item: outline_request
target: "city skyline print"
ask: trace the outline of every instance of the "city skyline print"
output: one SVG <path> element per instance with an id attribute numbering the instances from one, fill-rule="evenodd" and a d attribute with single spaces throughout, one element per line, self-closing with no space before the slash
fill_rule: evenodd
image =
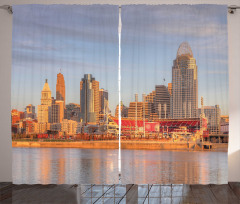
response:
<path id="1" fill-rule="evenodd" d="M 139 38 L 131 41 L 132 45 L 141 46 L 138 52 L 134 53 L 133 58 L 140 58 L 144 61 L 139 62 L 138 70 L 142 70 L 146 63 L 141 56 L 145 46 L 149 51 L 150 58 L 155 58 L 149 62 L 146 70 L 151 70 L 151 72 L 146 72 L 146 74 L 156 71 L 163 74 L 154 75 L 153 79 L 157 84 L 166 83 L 171 83 L 171 75 L 172 61 L 175 59 L 178 48 L 182 42 L 188 42 L 195 55 L 198 63 L 202 68 L 198 76 L 209 80 L 199 80 L 201 94 L 211 105 L 219 101 L 224 115 L 228 115 L 228 92 L 227 49 L 227 20 L 225 12 L 225 6 L 209 5 L 201 5 L 195 6 L 183 5 L 169 6 L 165 6 L 158 6 L 158 9 L 154 8 L 155 13 L 147 16 L 153 26 L 149 25 L 149 34 L 145 36 L 144 25 L 141 25 L 144 14 L 143 10 L 151 9 L 151 6 L 140 6 L 132 12 L 133 7 L 130 6 L 123 10 L 123 21 L 125 21 L 124 16 L 130 10 L 130 14 L 141 12 L 141 15 L 129 18 L 124 24 L 123 31 L 123 39 L 126 32 L 126 42 L 122 41 L 123 46 L 129 46 L 128 41 L 130 38 L 135 36 Z M 56 75 L 61 72 L 72 69 L 76 72 L 78 65 L 82 67 L 82 74 L 88 74 L 88 70 L 94 69 L 94 67 L 103 69 L 105 61 L 110 65 L 108 69 L 113 70 L 116 68 L 118 61 L 112 56 L 108 58 L 106 53 L 118 55 L 117 36 L 109 36 L 114 30 L 116 33 L 118 19 L 117 12 L 117 7 L 114 14 L 115 22 L 106 23 L 108 28 L 104 29 L 100 28 L 103 24 L 98 24 L 100 30 L 99 38 L 102 37 L 102 42 L 109 41 L 113 41 L 106 46 L 101 43 L 96 43 L 98 37 L 95 36 L 93 41 L 89 40 L 89 48 L 85 47 L 86 40 L 90 38 L 87 32 L 96 32 L 89 29 L 79 36 L 78 44 L 74 46 L 69 50 L 62 48 L 61 52 L 66 52 L 73 53 L 74 57 L 70 55 L 65 55 L 65 59 L 61 58 L 60 49 L 59 53 L 51 57 L 51 49 L 56 50 L 64 41 L 61 35 L 50 43 L 48 42 L 54 35 L 54 25 L 57 21 L 57 16 L 52 11 L 47 14 L 45 18 L 52 18 L 52 22 L 47 22 L 42 21 L 42 27 L 39 26 L 35 29 L 46 30 L 48 36 L 37 36 L 41 34 L 29 37 L 38 39 L 33 47 L 34 39 L 30 40 L 27 36 L 26 33 L 34 29 L 34 24 L 42 18 L 36 15 L 31 21 L 30 26 L 26 23 L 32 7 L 39 11 L 44 6 L 29 5 L 29 6 L 16 10 L 21 18 L 15 20 L 14 33 L 23 34 L 25 39 L 14 38 L 13 49 L 13 68 L 22 68 L 29 78 L 35 78 L 30 68 L 32 63 L 42 78 L 41 83 L 39 79 L 33 80 L 44 85 L 45 78 L 49 78 L 47 69 L 51 67 L 51 80 L 49 82 L 55 93 L 56 76 L 54 79 L 52 72 Z M 27 105 L 24 99 L 30 101 L 34 104 L 39 104 L 40 94 L 32 96 L 30 90 L 22 97 L 16 97 L 22 90 L 19 85 L 21 79 L 13 80 L 12 96 L 18 100 L 12 101 L 12 108 L 16 108 L 23 111 Z M 136 70 L 137 63 L 133 64 L 133 59 L 123 56 L 123 64 L 125 59 L 129 59 L 126 67 L 134 67 L 129 71 Z M 71 102 L 79 102 L 79 96 L 69 87 L 68 95 L 71 93 Z M 79 22 L 79 26 L 75 25 L 76 21 L 68 25 L 68 32 L 82 27 L 84 23 Z M 74 7 L 68 6 L 69 10 L 80 19 L 84 12 L 74 14 Z M 134 97 L 134 93 L 126 92 L 129 96 L 125 99 L 128 104 Z M 67 6 L 60 5 L 56 5 L 50 8 L 57 11 Z M 146 83 L 144 93 L 151 92 L 151 90 L 150 83 Z M 116 98 L 110 108 L 114 113 L 118 101 Z M 131 49 L 137 49 L 132 46 L 122 53 L 130 56 Z M 29 81 L 21 84 L 25 89 L 32 87 L 28 85 Z M 98 61 L 101 66 L 93 65 L 93 58 Z M 181 23 L 178 23 L 172 19 L 177 19 L 181 15 Z M 167 10 L 173 11 L 174 15 L 166 15 Z M 69 39 L 75 35 L 76 30 L 69 35 Z M 71 68 L 63 68 L 63 66 L 69 67 L 67 62 L 72 63 Z M 109 84 L 108 80 L 102 80 L 105 86 Z M 140 81 L 138 76 L 131 81 L 128 76 L 129 82 L 136 80 Z M 65 42 L 69 49 L 72 42 Z M 127 26 L 133 22 L 136 18 L 136 24 Z M 139 32 L 134 31 L 134 27 L 139 28 Z M 218 91 L 213 90 L 213 87 L 219 87 Z M 53 66 L 54 62 L 58 63 L 58 67 Z M 162 46 L 156 46 L 155 40 Z M 28 56 L 32 49 L 36 51 Z M 75 77 L 69 76 L 70 82 Z M 100 58 L 99 53 L 101 53 L 105 56 Z M 166 22 L 173 22 L 166 26 Z M 57 46 L 50 48 L 50 44 Z M 44 51 L 48 51 L 49 53 L 42 54 Z M 70 61 L 70 56 L 75 59 Z M 207 12 L 212 9 L 215 12 Z M 200 105 L 200 97 L 197 104 Z M 98 73 L 103 77 L 98 69 Z M 64 74 L 69 74 L 70 70 Z M 140 73 L 140 77 L 145 76 Z M 210 85 L 211 89 L 206 89 Z M 84 52 L 86 57 L 82 56 Z M 23 61 L 24 57 L 28 59 Z M 116 76 L 110 78 L 117 78 L 117 74 Z M 79 79 L 84 76 L 78 76 Z M 99 50 L 98 55 L 96 49 Z M 65 34 L 67 37 L 67 30 Z"/>
<path id="2" fill-rule="evenodd" d="M 66 103 L 80 103 L 80 82 L 85 74 L 91 74 L 100 82 L 100 88 L 106 89 L 112 93 L 111 104 L 117 105 L 118 101 L 114 93 L 118 90 L 116 82 L 118 76 L 116 69 L 118 62 L 118 38 L 117 34 L 118 22 L 118 7 L 109 5 L 101 6 L 50 5 L 52 6 L 40 5 L 27 5 L 22 6 L 15 6 L 14 24 L 13 31 L 12 94 L 12 107 L 23 111 L 27 104 L 40 105 L 41 94 L 40 94 L 46 79 L 48 79 L 49 86 L 52 92 L 56 93 L 57 74 L 62 73 L 65 79 Z"/>
<path id="3" fill-rule="evenodd" d="M 14 7 L 13 25 L 11 115 L 13 155 L 26 154 L 18 161 L 13 161 L 14 169 L 22 168 L 34 159 L 34 165 L 29 167 L 33 172 L 30 176 L 22 177 L 18 172 L 12 173 L 16 183 L 72 183 L 76 175 L 80 183 L 156 183 L 208 183 L 225 182 L 226 176 L 224 172 L 221 178 L 210 176 L 217 170 L 225 172 L 221 164 L 227 162 L 226 157 L 229 133 L 228 90 L 228 58 L 227 7 L 218 5 L 124 5 L 120 7 L 108 5 L 23 5 Z M 188 157 L 192 154 L 201 160 L 194 161 Z M 122 27 L 119 38 L 119 20 L 121 16 Z M 44 166 L 48 169 L 36 171 L 38 166 Z M 206 151 L 209 155 L 209 160 L 203 159 Z M 119 58 L 119 39 L 121 47 L 121 58 Z M 164 174 L 159 176 L 157 172 L 161 169 Z M 121 77 L 121 88 L 117 83 Z M 119 87 L 121 91 L 121 98 L 119 98 Z M 35 156 L 29 158 L 30 152 Z M 151 175 L 154 168 L 158 170 Z M 90 176 L 90 172 L 94 172 L 94 176 Z M 119 62 L 121 68 L 119 77 Z M 58 172 L 51 172 L 56 168 Z M 206 172 L 208 176 L 202 175 Z M 118 151 L 119 146 L 122 151 Z"/>
<path id="4" fill-rule="evenodd" d="M 187 42 L 191 50 L 196 61 L 198 78 L 198 88 L 199 96 L 197 100 L 198 106 L 201 107 L 201 97 L 203 97 L 206 104 L 211 106 L 216 104 L 220 105 L 223 115 L 228 115 L 228 82 L 227 23 L 226 6 L 212 5 L 167 5 L 151 6 L 145 5 L 131 6 L 132 5 L 123 7 L 122 12 L 123 31 L 122 32 L 122 78 L 125 79 L 122 89 L 124 90 L 129 86 L 131 91 L 124 91 L 122 98 L 126 104 L 134 100 L 134 94 L 137 93 L 142 96 L 142 94 L 150 94 L 156 85 L 167 85 L 172 82 L 172 72 L 173 62 L 176 58 L 179 47 L 183 42 Z"/>

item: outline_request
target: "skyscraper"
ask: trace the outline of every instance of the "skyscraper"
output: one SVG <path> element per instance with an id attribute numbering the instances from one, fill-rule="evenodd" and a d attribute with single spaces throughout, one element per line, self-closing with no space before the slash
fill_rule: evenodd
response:
<path id="1" fill-rule="evenodd" d="M 50 90 L 47 79 L 46 80 L 44 86 L 41 93 L 41 105 L 38 105 L 38 123 L 48 123 L 49 121 L 49 108 L 52 104 L 51 90 Z"/>
<path id="2" fill-rule="evenodd" d="M 59 101 L 64 101 L 64 109 L 65 107 L 65 82 L 63 74 L 59 73 L 57 75 L 56 91 L 56 100 Z"/>
<path id="3" fill-rule="evenodd" d="M 99 121 L 99 82 L 94 79 L 91 74 L 85 74 L 84 77 L 80 83 L 80 120 L 81 118 L 84 123 L 94 123 Z"/>
<path id="4" fill-rule="evenodd" d="M 92 83 L 92 87 L 94 91 L 94 111 L 96 115 L 96 122 L 99 122 L 99 116 L 100 108 L 99 103 L 100 105 L 99 100 L 99 81 L 96 81 L 94 77 L 93 79 Z"/>
<path id="5" fill-rule="evenodd" d="M 170 109 L 172 118 L 192 118 L 197 117 L 198 101 L 198 83 L 197 68 L 196 61 L 193 55 L 191 48 L 187 42 L 183 42 L 178 49 L 176 58 L 173 62 L 172 73 L 172 84 L 171 107 Z"/>
<path id="6" fill-rule="evenodd" d="M 63 121 L 64 117 L 64 101 L 58 101 L 54 99 L 53 98 L 51 107 L 49 107 L 49 118 L 50 116 L 49 121 L 51 123 L 61 123 Z"/>
<path id="7" fill-rule="evenodd" d="M 170 95 L 168 91 L 168 88 L 164 85 L 156 85 L 155 88 L 156 94 L 154 104 L 155 110 L 158 115 L 159 118 L 169 118 L 170 110 Z"/>
<path id="8" fill-rule="evenodd" d="M 109 112 L 108 103 L 108 91 L 103 89 L 100 89 L 99 92 L 99 107 L 100 113 L 104 114 Z"/>

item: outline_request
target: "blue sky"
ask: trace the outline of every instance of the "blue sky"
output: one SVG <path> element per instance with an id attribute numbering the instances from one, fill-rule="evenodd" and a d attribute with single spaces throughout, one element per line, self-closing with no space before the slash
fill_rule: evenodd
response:
<path id="1" fill-rule="evenodd" d="M 106 5 L 101 6 L 59 5 L 26 5 L 14 7 L 13 34 L 12 87 L 12 108 L 23 110 L 25 106 L 31 103 L 36 106 L 40 104 L 41 90 L 47 77 L 52 91 L 52 96 L 55 96 L 56 77 L 61 68 L 65 78 L 66 88 L 66 102 L 80 103 L 80 81 L 84 73 L 92 73 L 96 80 L 100 81 L 100 87 L 109 91 L 109 105 L 113 112 L 118 102 L 117 88 L 118 66 L 118 7 Z M 222 114 L 228 114 L 228 83 L 227 28 L 227 7 L 212 5 L 170 5 L 149 6 L 143 5 L 135 6 L 122 6 L 122 100 L 127 106 L 134 98 L 134 94 L 150 93 L 154 89 L 155 85 L 171 83 L 172 65 L 179 46 L 183 41 L 188 41 L 191 47 L 198 66 L 199 98 L 203 96 L 206 105 L 212 105 L 219 104 L 222 110 Z"/>

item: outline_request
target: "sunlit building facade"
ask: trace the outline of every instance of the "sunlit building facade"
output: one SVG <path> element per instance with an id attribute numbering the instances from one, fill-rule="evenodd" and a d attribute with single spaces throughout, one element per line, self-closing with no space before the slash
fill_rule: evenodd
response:
<path id="1" fill-rule="evenodd" d="M 121 102 L 120 108 L 121 112 L 121 117 L 125 117 L 123 118 L 128 117 L 128 107 L 124 105 L 122 101 Z M 118 117 L 119 115 L 119 103 L 116 107 L 115 112 L 115 117 Z"/>
<path id="2" fill-rule="evenodd" d="M 61 123 L 64 118 L 64 101 L 58 101 L 54 99 L 53 98 L 51 107 L 49 107 L 49 118 L 50 116 L 49 121 L 51 123 Z"/>
<path id="3" fill-rule="evenodd" d="M 172 94 L 172 83 L 168 83 L 168 91 L 171 96 Z"/>
<path id="4" fill-rule="evenodd" d="M 128 118 L 135 119 L 135 120 L 144 119 L 148 119 L 150 116 L 151 104 L 147 102 L 130 102 L 128 110 Z"/>
<path id="5" fill-rule="evenodd" d="M 84 77 L 80 83 L 80 119 L 85 123 L 97 123 L 99 120 L 99 109 L 100 111 L 99 104 L 99 82 L 94 79 L 91 74 L 85 74 Z"/>
<path id="6" fill-rule="evenodd" d="M 99 109 L 101 114 L 105 114 L 109 112 L 108 101 L 108 91 L 103 89 L 100 89 L 99 92 Z"/>
<path id="7" fill-rule="evenodd" d="M 48 123 L 49 121 L 49 107 L 51 107 L 52 103 L 51 91 L 47 81 L 47 78 L 44 85 L 44 86 L 41 93 L 41 105 L 38 105 L 38 123 Z"/>
<path id="8" fill-rule="evenodd" d="M 159 119 L 160 118 L 169 118 L 170 112 L 170 95 L 168 91 L 168 88 L 164 85 L 157 85 L 156 84 L 155 89 L 156 94 L 154 104 L 155 111 L 157 114 Z"/>
<path id="9" fill-rule="evenodd" d="M 61 131 L 62 131 L 64 135 L 73 135 L 77 133 L 78 123 L 76 121 L 64 119 L 61 124 Z"/>
<path id="10" fill-rule="evenodd" d="M 172 118 L 193 118 L 197 117 L 198 101 L 198 77 L 196 61 L 194 57 L 190 45 L 186 42 L 184 42 L 179 46 L 176 59 L 173 61 L 172 74 L 172 89 L 171 102 L 171 106 L 170 110 Z"/>
<path id="11" fill-rule="evenodd" d="M 40 133 L 46 133 L 48 129 L 49 131 L 50 127 L 50 123 L 35 123 L 35 128 L 34 126 L 35 130 L 35 133 L 39 134 Z"/>
<path id="12" fill-rule="evenodd" d="M 221 123 L 221 111 L 219 105 L 214 105 L 216 106 L 204 106 L 203 109 L 206 119 L 207 117 L 208 123 L 208 128 L 209 132 L 213 134 L 217 134 L 220 133 Z M 198 110 L 198 117 L 200 117 L 201 111 L 200 107 Z"/>
<path id="13" fill-rule="evenodd" d="M 63 103 L 65 108 L 65 82 L 64 77 L 62 73 L 58 73 L 57 76 L 56 91 L 56 100 L 59 101 L 63 101 Z"/>
<path id="14" fill-rule="evenodd" d="M 24 114 L 24 118 L 28 118 L 35 119 L 36 117 L 35 108 L 36 107 L 31 104 L 27 105 L 29 106 L 26 106 Z"/>
<path id="15" fill-rule="evenodd" d="M 12 109 L 11 114 L 11 118 L 12 124 L 18 123 L 18 122 L 24 118 L 24 112 L 19 111 L 15 109 Z"/>
<path id="16" fill-rule="evenodd" d="M 153 91 L 149 94 L 145 96 L 145 102 L 154 103 L 156 95 L 156 91 L 155 90 Z"/>

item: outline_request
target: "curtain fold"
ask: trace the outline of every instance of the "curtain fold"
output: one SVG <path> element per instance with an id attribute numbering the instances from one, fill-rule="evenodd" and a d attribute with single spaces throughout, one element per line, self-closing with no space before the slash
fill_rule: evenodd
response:
<path id="1" fill-rule="evenodd" d="M 20 183 L 102 183 L 117 183 L 118 177 L 114 170 L 117 166 L 117 150 L 110 154 L 103 149 L 96 149 L 92 151 L 85 149 L 75 148 L 82 141 L 110 139 L 114 138 L 112 133 L 106 134 L 108 115 L 115 110 L 118 100 L 118 86 L 116 82 L 118 78 L 117 66 L 118 62 L 118 7 L 109 5 L 93 5 L 89 6 L 73 5 L 24 5 L 14 6 L 13 27 L 12 94 L 12 123 L 13 153 L 13 183 Z M 113 168 L 107 175 L 106 169 Z M 44 143 L 46 148 L 38 148 Z"/>
<path id="2" fill-rule="evenodd" d="M 201 143 L 211 144 L 228 142 L 228 135 L 227 131 L 228 125 L 228 87 L 227 22 L 227 6 L 209 5 L 128 5 L 122 7 L 122 91 L 122 103 L 126 113 L 122 115 L 122 134 L 143 148 L 153 149 L 150 151 L 133 151 L 132 160 L 124 164 L 135 168 L 122 173 L 124 182 L 137 183 L 222 183 L 227 183 L 227 153 L 221 152 L 220 148 L 215 152 L 209 152 L 207 156 L 199 150 L 206 147 Z M 213 176 L 211 172 L 221 172 L 221 176 Z M 188 150 L 193 152 L 184 152 L 184 142 Z M 146 145 L 146 139 L 150 144 Z M 224 150 L 227 151 L 227 143 Z M 178 152 L 171 150 L 183 150 Z"/>

